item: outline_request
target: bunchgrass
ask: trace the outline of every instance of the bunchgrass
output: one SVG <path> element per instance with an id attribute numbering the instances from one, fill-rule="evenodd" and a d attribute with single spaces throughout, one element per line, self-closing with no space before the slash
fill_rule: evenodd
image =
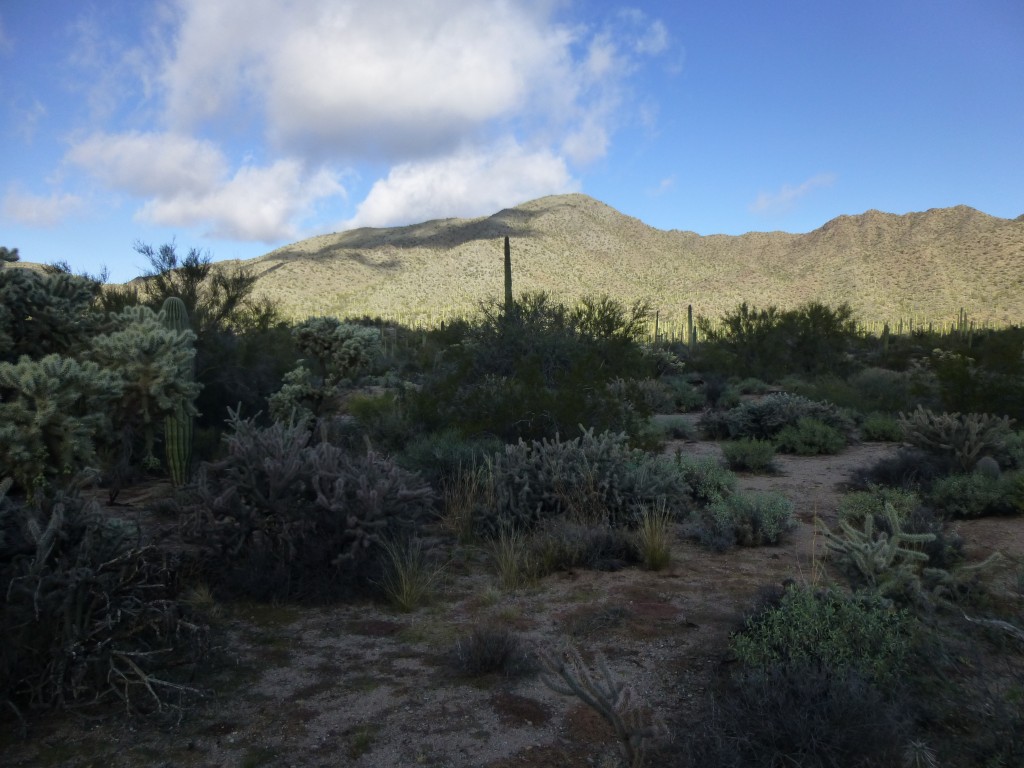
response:
<path id="1" fill-rule="evenodd" d="M 502 528 L 495 537 L 487 543 L 486 549 L 495 571 L 499 587 L 507 591 L 512 591 L 526 586 L 534 580 L 536 571 L 528 537 L 521 531 L 510 528 Z"/>
<path id="2" fill-rule="evenodd" d="M 433 599 L 444 576 L 444 567 L 436 564 L 425 549 L 421 539 L 412 539 L 403 543 L 388 542 L 384 544 L 386 558 L 384 574 L 380 582 L 380 587 L 392 605 L 402 612 L 408 612 L 427 604 Z"/>
<path id="3" fill-rule="evenodd" d="M 638 517 L 638 526 L 635 533 L 635 542 L 639 556 L 647 569 L 654 571 L 664 570 L 671 564 L 672 558 L 673 526 L 674 518 L 663 503 L 656 508 L 645 508 Z"/>

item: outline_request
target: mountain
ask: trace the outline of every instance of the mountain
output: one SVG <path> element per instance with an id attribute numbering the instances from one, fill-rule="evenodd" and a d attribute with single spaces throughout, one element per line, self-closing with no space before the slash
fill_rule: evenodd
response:
<path id="1" fill-rule="evenodd" d="M 832 304 L 848 301 L 863 322 L 953 322 L 962 306 L 975 322 L 1000 325 L 1024 323 L 1024 218 L 1002 219 L 962 206 L 898 215 L 871 210 L 859 215 L 838 217 L 806 235 L 777 232 L 702 236 L 692 232 L 655 229 L 581 193 L 541 198 L 482 218 L 437 220 L 399 228 L 366 228 L 306 239 L 244 263 L 259 275 L 258 289 L 281 300 L 289 314 L 381 315 L 409 323 L 432 322 L 473 311 L 480 301 L 503 296 L 503 237 L 511 237 L 514 292 L 545 290 L 567 301 L 589 294 L 608 294 L 621 300 L 648 299 L 667 323 L 685 318 L 687 304 L 698 314 L 716 318 L 744 301 L 758 307 L 774 304 L 785 309 L 813 299 Z"/>

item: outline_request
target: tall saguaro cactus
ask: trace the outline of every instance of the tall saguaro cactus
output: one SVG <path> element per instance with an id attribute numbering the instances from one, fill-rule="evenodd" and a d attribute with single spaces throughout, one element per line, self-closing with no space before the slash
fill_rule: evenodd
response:
<path id="1" fill-rule="evenodd" d="M 513 298 L 510 241 L 509 237 L 505 235 L 504 242 L 504 277 L 505 299 L 505 310 L 506 314 L 511 314 L 514 302 Z"/>
<path id="2" fill-rule="evenodd" d="M 184 405 L 179 405 L 174 414 L 166 416 L 164 438 L 166 459 L 174 486 L 184 485 L 189 479 L 193 438 L 194 418 L 187 413 Z M 186 306 L 179 297 L 169 297 L 163 302 L 162 309 L 164 323 L 167 328 L 179 331 L 191 330 Z M 194 380 L 194 365 L 188 372 L 189 381 Z"/>

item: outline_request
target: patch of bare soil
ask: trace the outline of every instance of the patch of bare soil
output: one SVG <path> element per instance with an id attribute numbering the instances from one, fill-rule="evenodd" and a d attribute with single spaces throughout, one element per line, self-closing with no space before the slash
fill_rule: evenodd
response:
<path id="1" fill-rule="evenodd" d="M 792 578 L 809 581 L 821 576 L 823 547 L 813 525 L 816 516 L 834 525 L 840 494 L 851 473 L 896 451 L 891 444 L 859 444 L 831 457 L 779 457 L 776 475 L 739 477 L 741 489 L 779 490 L 793 500 L 800 524 L 783 546 L 712 553 L 681 539 L 674 548 L 674 565 L 659 574 L 634 568 L 611 572 L 579 571 L 554 575 L 516 594 L 497 593 L 480 557 L 470 557 L 468 566 L 453 566 L 443 596 L 433 605 L 405 615 L 371 602 L 318 608 L 282 606 L 226 606 L 222 661 L 200 683 L 211 695 L 173 726 L 161 727 L 150 721 L 125 722 L 116 712 L 91 721 L 61 714 L 33 723 L 28 741 L 7 735 L 0 743 L 0 763 L 6 766 L 123 767 L 149 765 L 162 767 L 266 766 L 382 768 L 396 766 L 433 766 L 437 768 L 582 768 L 620 764 L 614 734 L 603 720 L 577 700 L 554 693 L 534 674 L 466 678 L 451 661 L 455 643 L 479 625 L 513 628 L 529 647 L 554 649 L 567 640 L 575 643 L 589 663 L 602 653 L 614 674 L 631 682 L 646 701 L 672 721 L 685 722 L 725 658 L 729 634 L 736 629 L 762 588 Z M 994 548 L 1019 559 L 1024 553 L 1024 525 L 1020 519 L 989 519 L 960 525 L 973 557 L 983 557 Z M 689 442 L 667 446 L 689 455 L 719 455 L 715 443 Z"/>

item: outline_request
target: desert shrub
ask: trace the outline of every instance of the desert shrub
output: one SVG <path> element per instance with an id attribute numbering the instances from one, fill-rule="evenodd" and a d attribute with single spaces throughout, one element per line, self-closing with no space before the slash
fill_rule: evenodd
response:
<path id="1" fill-rule="evenodd" d="M 176 706 L 200 692 L 188 685 L 190 673 L 208 652 L 208 627 L 178 598 L 180 558 L 139 543 L 137 525 L 104 514 L 95 502 L 84 500 L 75 484 L 63 491 L 40 487 L 31 504 L 22 505 L 6 497 L 11 481 L 0 482 L 0 586 L 5 596 L 0 612 L 4 632 L 0 636 L 0 699 L 15 711 L 86 706 L 119 700 L 130 712 L 151 712 Z"/>
<path id="2" fill-rule="evenodd" d="M 730 677 L 706 703 L 696 722 L 688 725 L 686 734 L 678 734 L 678 765 L 729 768 L 776 768 L 789 765 L 805 768 L 870 768 L 899 765 L 910 727 L 906 701 L 900 691 L 884 690 L 863 673 L 851 668 L 836 669 L 826 665 L 776 663 L 754 670 L 745 669 Z"/>
<path id="3" fill-rule="evenodd" d="M 983 455 L 996 455 L 1005 450 L 1006 441 L 1011 433 L 1011 420 L 982 413 L 936 413 L 920 407 L 909 414 L 899 414 L 906 441 L 925 451 L 954 460 L 962 471 L 970 471 Z"/>
<path id="4" fill-rule="evenodd" d="M 934 508 L 947 518 L 970 518 L 994 515 L 1021 514 L 1024 510 L 1024 473 L 1018 470 L 994 476 L 976 472 L 952 475 L 938 479 L 931 488 L 929 499 Z"/>
<path id="5" fill-rule="evenodd" d="M 305 426 L 276 423 L 264 429 L 232 412 L 224 459 L 201 466 L 186 510 L 185 531 L 200 549 L 203 569 L 210 584 L 223 595 L 263 599 L 321 599 L 352 592 L 380 575 L 384 542 L 412 535 L 433 513 L 434 492 L 423 481 L 372 450 L 353 457 L 330 443 L 313 440 Z"/>
<path id="6" fill-rule="evenodd" d="M 730 469 L 734 471 L 744 471 L 756 473 L 770 473 L 774 471 L 775 445 L 769 441 L 754 439 L 744 438 L 739 440 L 722 442 L 721 449 Z"/>
<path id="7" fill-rule="evenodd" d="M 725 314 L 717 324 L 703 317 L 698 320 L 701 343 L 696 363 L 698 367 L 744 377 L 755 377 L 768 381 L 776 381 L 789 373 L 812 376 L 830 373 L 842 375 L 854 366 L 849 354 L 857 340 L 857 329 L 851 308 L 845 304 L 832 308 L 818 302 L 810 302 L 794 310 L 780 310 L 774 306 L 759 310 L 744 303 L 734 311 Z"/>
<path id="8" fill-rule="evenodd" d="M 663 439 L 680 440 L 688 440 L 692 438 L 692 429 L 688 420 L 684 417 L 680 415 L 672 415 L 660 414 L 652 417 L 652 428 L 658 432 Z"/>
<path id="9" fill-rule="evenodd" d="M 786 393 L 774 393 L 755 401 L 746 402 L 725 412 L 711 411 L 702 416 L 698 426 L 712 439 L 738 439 L 743 437 L 766 440 L 773 439 L 785 426 L 796 425 L 801 418 L 815 418 L 841 433 L 844 437 L 852 435 L 854 430 L 853 419 L 832 404 L 816 402 L 800 396 Z"/>
<path id="10" fill-rule="evenodd" d="M 905 673 L 911 649 L 912 625 L 908 613 L 896 609 L 874 594 L 860 594 L 850 597 L 836 591 L 818 591 L 802 586 L 794 586 L 786 591 L 779 603 L 748 619 L 743 629 L 732 638 L 731 649 L 739 661 L 751 669 L 767 669 L 777 664 L 789 666 L 821 666 L 836 670 L 850 669 L 864 675 L 867 680 L 882 685 L 895 682 Z"/>
<path id="11" fill-rule="evenodd" d="M 900 422 L 894 417 L 879 412 L 875 412 L 866 416 L 860 428 L 860 437 L 866 441 L 889 442 L 902 442 L 904 433 Z"/>
<path id="12" fill-rule="evenodd" d="M 677 467 L 689 489 L 689 495 L 692 501 L 702 505 L 719 501 L 734 493 L 737 478 L 715 458 L 697 458 L 684 455 L 680 450 L 674 455 Z"/>
<path id="13" fill-rule="evenodd" d="M 543 520 L 530 537 L 528 546 L 531 560 L 538 575 L 581 568 L 602 571 L 614 571 L 641 559 L 633 539 L 625 529 L 600 523 L 588 523 L 562 516 Z"/>
<path id="14" fill-rule="evenodd" d="M 445 483 L 456 477 L 460 471 L 484 466 L 489 458 L 504 448 L 504 444 L 492 437 L 469 438 L 462 435 L 458 430 L 449 428 L 441 431 L 412 437 L 396 457 L 397 462 L 406 468 L 418 472 L 432 483 Z"/>
<path id="15" fill-rule="evenodd" d="M 412 401 L 414 414 L 425 432 L 453 426 L 468 435 L 492 434 L 506 442 L 546 438 L 574 431 L 579 424 L 599 432 L 609 430 L 640 434 L 645 429 L 650 412 L 635 381 L 650 378 L 656 371 L 640 343 L 646 333 L 647 306 L 641 303 L 628 308 L 609 299 L 584 299 L 575 310 L 553 301 L 545 294 L 526 294 L 508 307 L 496 304 L 483 307 L 480 320 L 469 328 L 463 341 L 441 354 Z"/>
<path id="16" fill-rule="evenodd" d="M 918 403 L 913 391 L 912 378 L 907 372 L 890 370 L 885 368 L 867 368 L 853 374 L 847 381 L 856 390 L 860 398 L 859 409 L 868 412 L 874 411 L 890 414 L 912 409 Z"/>
<path id="17" fill-rule="evenodd" d="M 529 673 L 534 667 L 532 660 L 519 636 L 509 628 L 484 625 L 478 625 L 466 636 L 456 641 L 451 656 L 454 668 L 463 675 L 474 677 L 495 674 L 510 677 Z"/>
<path id="18" fill-rule="evenodd" d="M 668 400 L 665 405 L 671 405 L 671 409 L 663 412 L 669 413 L 694 411 L 703 407 L 706 399 L 703 392 L 686 377 L 677 375 L 662 377 L 660 380 L 668 391 Z"/>
<path id="19" fill-rule="evenodd" d="M 839 453 L 846 445 L 846 438 L 834 428 L 815 418 L 803 417 L 794 425 L 789 425 L 780 430 L 775 437 L 775 444 L 779 451 L 805 456 Z"/>
<path id="20" fill-rule="evenodd" d="M 485 542 L 484 548 L 493 568 L 500 588 L 509 591 L 513 591 L 525 586 L 542 574 L 529 535 L 521 530 L 506 526 L 501 528 Z"/>
<path id="21" fill-rule="evenodd" d="M 893 457 L 881 459 L 867 468 L 859 468 L 852 473 L 852 483 L 855 488 L 866 488 L 873 485 L 901 488 L 926 493 L 931 487 L 935 480 L 948 474 L 953 468 L 952 461 L 947 458 L 926 453 L 918 449 L 900 448 Z"/>
<path id="22" fill-rule="evenodd" d="M 741 546 L 759 546 L 769 544 L 777 544 L 788 531 L 795 527 L 792 503 L 780 494 L 772 492 L 757 493 L 737 493 L 711 504 L 697 516 L 697 520 L 692 527 L 693 533 L 701 544 L 717 550 L 723 550 L 737 544 Z"/>
<path id="23" fill-rule="evenodd" d="M 839 519 L 848 521 L 854 525 L 860 525 L 867 516 L 884 516 L 886 504 L 890 506 L 893 512 L 901 522 L 908 520 L 920 503 L 920 499 L 915 491 L 878 485 L 871 485 L 866 490 L 847 493 L 841 498 L 839 506 Z"/>
<path id="24" fill-rule="evenodd" d="M 494 457 L 492 467 L 494 506 L 491 510 L 482 510 L 479 521 L 482 528 L 492 530 L 509 525 L 526 530 L 531 529 L 542 519 L 568 513 L 579 518 L 606 522 L 615 526 L 631 526 L 635 521 L 633 513 L 637 506 L 665 501 L 674 509 L 685 505 L 690 493 L 690 486 L 678 464 L 669 459 L 629 448 L 625 434 L 603 433 L 595 435 L 591 428 L 572 440 L 543 440 L 509 445 Z"/>

